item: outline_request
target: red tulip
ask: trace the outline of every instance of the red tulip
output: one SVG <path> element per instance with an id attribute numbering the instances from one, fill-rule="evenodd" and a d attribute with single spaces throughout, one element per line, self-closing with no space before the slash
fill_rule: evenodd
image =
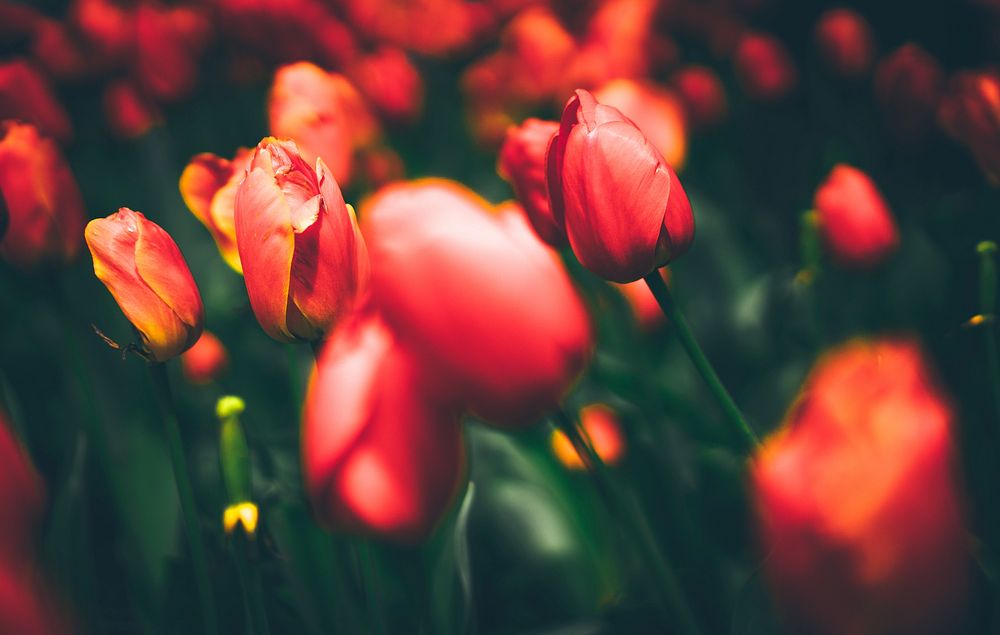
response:
<path id="1" fill-rule="evenodd" d="M 792 59 L 782 43 L 771 35 L 754 33 L 748 33 L 741 38 L 735 52 L 734 65 L 737 77 L 748 96 L 759 101 L 777 101 L 787 96 L 794 87 L 797 80 L 797 72 Z"/>
<path id="2" fill-rule="evenodd" d="M 863 172 L 850 166 L 842 164 L 836 166 L 815 193 L 814 206 L 818 214 L 820 232 L 828 249 L 841 264 L 864 267 L 876 265 L 897 248 L 899 240 L 896 224 L 887 204 L 872 180 Z"/>
<path id="3" fill-rule="evenodd" d="M 707 128 L 717 124 L 724 120 L 728 109 L 725 89 L 717 74 L 708 67 L 693 65 L 680 69 L 673 77 L 672 82 L 684 104 L 688 120 L 694 128 Z"/>
<path id="4" fill-rule="evenodd" d="M 992 72 L 976 72 L 968 71 L 957 74 L 950 80 L 948 90 L 940 104 L 938 115 L 942 128 L 953 138 L 967 147 L 972 153 L 981 169 L 992 185 L 1000 185 L 1000 76 Z"/>
<path id="5" fill-rule="evenodd" d="M 42 136 L 33 125 L 5 122 L 0 125 L 0 186 L 9 211 L 9 228 L 0 245 L 0 255 L 11 263 L 25 267 L 47 260 L 69 261 L 78 253 L 84 221 L 83 202 L 75 180 L 58 147 L 53 141 Z"/>
<path id="6" fill-rule="evenodd" d="M 897 137 L 909 141 L 919 141 L 929 129 L 941 95 L 943 79 L 943 71 L 935 58 L 915 44 L 909 43 L 898 48 L 879 63 L 875 75 L 875 94 L 882 108 L 886 124 Z"/>
<path id="7" fill-rule="evenodd" d="M 86 226 L 85 237 L 93 258 L 95 275 L 102 281 L 114 297 L 124 314 L 138 331 L 147 352 L 155 360 L 161 362 L 181 354 L 197 341 L 203 330 L 204 312 L 201 297 L 182 254 L 169 234 L 142 214 L 122 207 L 118 212 L 103 219 L 94 219 Z"/>
<path id="8" fill-rule="evenodd" d="M 823 60 L 831 70 L 844 77 L 859 77 L 867 73 L 871 66 L 875 48 L 870 26 L 863 16 L 850 9 L 836 8 L 827 11 L 821 16 L 817 24 L 815 33 L 816 43 Z"/>
<path id="9" fill-rule="evenodd" d="M 0 632 L 21 635 L 59 635 L 73 632 L 61 615 L 62 610 L 47 593 L 39 580 L 39 576 L 33 564 L 27 571 L 23 569 L 11 570 L 0 567 Z"/>
<path id="10" fill-rule="evenodd" d="M 225 370 L 228 365 L 229 358 L 225 347 L 219 339 L 206 329 L 192 347 L 182 354 L 181 358 L 183 375 L 191 384 L 208 384 L 216 380 Z"/>
<path id="11" fill-rule="evenodd" d="M 499 174 L 511 184 L 531 223 L 537 233 L 546 243 L 558 247 L 565 243 L 565 234 L 553 217 L 549 204 L 545 176 L 545 155 L 550 139 L 560 129 L 557 123 L 531 118 L 519 125 L 508 128 L 504 142 L 500 150 L 497 169 Z"/>
<path id="12" fill-rule="evenodd" d="M 134 63 L 136 78 L 151 95 L 161 100 L 176 100 L 187 95 L 193 90 L 197 77 L 199 58 L 207 42 L 210 27 L 207 16 L 197 9 L 183 6 L 164 6 L 154 2 L 142 2 L 137 5 L 133 22 L 136 46 Z"/>
<path id="13" fill-rule="evenodd" d="M 350 75 L 360 91 L 364 94 L 370 103 L 387 118 L 400 121 L 412 121 L 418 116 L 423 104 L 423 81 L 418 71 L 404 52 L 398 49 L 382 48 L 359 60 L 352 68 Z"/>
<path id="14" fill-rule="evenodd" d="M 547 157 L 547 182 L 554 219 L 563 224 L 574 253 L 583 265 L 601 277 L 622 283 L 636 280 L 686 252 L 694 238 L 694 220 L 689 201 L 675 173 L 665 162 L 661 153 L 649 143 L 638 128 L 615 108 L 598 103 L 588 91 L 578 89 L 563 112 L 560 130 L 551 142 Z"/>
<path id="15" fill-rule="evenodd" d="M 336 320 L 353 308 L 355 300 L 365 287 L 368 279 L 368 260 L 364 241 L 359 232 L 353 209 L 345 204 L 339 186 L 322 159 L 316 159 L 314 169 L 300 156 L 295 143 L 267 137 L 259 143 L 253 154 L 246 177 L 238 187 L 235 200 L 235 225 L 239 255 L 252 308 L 264 331 L 279 341 L 319 340 Z"/>
<path id="16" fill-rule="evenodd" d="M 156 106 L 144 97 L 136 86 L 128 81 L 117 81 L 107 85 L 104 91 L 103 99 L 105 115 L 110 129 L 116 136 L 127 139 L 139 137 L 143 135 L 156 124 L 160 122 L 160 117 Z"/>
<path id="17" fill-rule="evenodd" d="M 761 539 L 768 555 L 763 564 L 781 608 L 798 632 L 841 634 L 950 632 L 955 625 L 949 621 L 964 596 L 968 558 L 951 442 L 952 411 L 931 380 L 918 345 L 897 341 L 853 342 L 826 356 L 811 373 L 782 430 L 766 441 L 753 463 L 752 475 Z"/>
<path id="18" fill-rule="evenodd" d="M 183 199 L 192 213 L 210 232 L 227 264 L 237 272 L 243 274 L 236 242 L 235 213 L 235 193 L 245 177 L 252 151 L 246 148 L 238 148 L 232 161 L 210 153 L 203 153 L 195 156 L 182 173 L 179 186 Z"/>
<path id="19" fill-rule="evenodd" d="M 364 204 L 362 216 L 372 256 L 372 294 L 387 323 L 444 378 L 453 391 L 479 415 L 490 421 L 511 425 L 525 425 L 558 404 L 590 355 L 591 341 L 588 315 L 570 280 L 554 254 L 535 235 L 519 210 L 491 211 L 489 205 L 458 184 L 440 179 L 387 185 Z"/>
<path id="20" fill-rule="evenodd" d="M 580 414 L 580 422 L 596 453 L 606 465 L 616 465 L 622 461 L 626 452 L 626 441 L 616 414 L 611 408 L 602 404 L 592 404 L 581 409 Z M 558 460 L 569 470 L 586 470 L 586 464 L 564 432 L 555 428 L 551 434 L 550 443 L 553 452 Z"/>
<path id="21" fill-rule="evenodd" d="M 356 316 L 337 328 L 322 349 L 305 403 L 302 433 L 302 463 L 306 487 L 318 517 L 333 528 L 410 543 L 418 543 L 429 535 L 456 496 L 464 475 L 465 453 L 458 411 L 435 400 L 427 375 L 417 358 L 403 346 L 375 314 Z"/>
<path id="22" fill-rule="evenodd" d="M 372 40 L 390 43 L 425 55 L 442 56 L 459 51 L 480 38 L 493 25 L 494 19 L 489 10 L 480 3 L 463 0 L 343 0 L 340 4 L 352 26 Z"/>
<path id="23" fill-rule="evenodd" d="M 686 157 L 687 145 L 684 115 L 681 104 L 671 91 L 657 87 L 650 83 L 644 83 L 626 79 L 617 79 L 606 83 L 594 91 L 593 96 L 599 103 L 613 107 L 638 127 L 651 145 L 659 150 L 667 164 L 676 170 L 682 170 Z"/>
<path id="24" fill-rule="evenodd" d="M 0 119 L 16 119 L 35 124 L 43 133 L 56 139 L 61 143 L 67 143 L 73 136 L 72 126 L 63 108 L 57 100 L 47 82 L 37 70 L 25 61 L 16 60 L 0 64 Z"/>

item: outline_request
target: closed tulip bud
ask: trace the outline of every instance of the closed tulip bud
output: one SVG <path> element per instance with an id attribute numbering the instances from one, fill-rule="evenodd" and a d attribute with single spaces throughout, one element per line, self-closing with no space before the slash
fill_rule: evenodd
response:
<path id="1" fill-rule="evenodd" d="M 724 120 L 728 109 L 725 89 L 717 74 L 708 67 L 692 65 L 681 69 L 673 76 L 672 83 L 684 104 L 688 120 L 692 127 L 699 129 L 709 128 Z"/>
<path id="2" fill-rule="evenodd" d="M 339 186 L 322 159 L 317 159 L 313 168 L 300 156 L 294 142 L 263 139 L 253 153 L 246 177 L 238 188 L 235 201 L 235 220 L 237 243 L 251 305 L 262 329 L 278 341 L 317 340 L 343 315 L 351 310 L 368 281 L 368 259 L 364 241 L 360 234 L 353 209 L 344 202 Z"/>
<path id="3" fill-rule="evenodd" d="M 817 24 L 815 34 L 816 44 L 825 64 L 838 75 L 849 78 L 857 78 L 867 73 L 871 66 L 875 48 L 870 26 L 863 16 L 850 9 L 836 8 L 827 11 L 821 16 Z"/>
<path id="4" fill-rule="evenodd" d="M 912 142 L 921 140 L 930 128 L 942 92 L 943 72 L 935 58 L 916 44 L 909 43 L 898 48 L 879 63 L 875 75 L 875 94 L 883 112 L 884 120 L 891 132 L 900 139 Z"/>
<path id="5" fill-rule="evenodd" d="M 967 552 L 951 436 L 954 422 L 951 409 L 934 384 L 918 345 L 903 341 L 855 341 L 822 358 L 808 378 L 781 431 L 766 441 L 751 465 L 752 483 L 763 550 L 769 554 L 763 563 L 780 608 L 796 632 L 824 634 L 930 633 L 953 632 L 956 624 L 949 622 L 962 602 L 967 585 Z"/>
<path id="6" fill-rule="evenodd" d="M 51 140 L 42 136 L 33 125 L 13 122 L 5 122 L 0 125 L 0 186 L 9 212 L 9 227 L 0 247 L 0 256 L 17 266 L 27 267 L 46 261 L 68 261 L 75 257 L 80 247 L 80 236 L 84 223 L 83 202 L 75 180 L 57 145 Z"/>
<path id="7" fill-rule="evenodd" d="M 181 359 L 182 371 L 186 380 L 193 384 L 208 384 L 214 382 L 225 370 L 228 365 L 228 354 L 223 344 L 214 334 L 205 330 L 192 347 L 182 354 Z"/>
<path id="8" fill-rule="evenodd" d="M 797 79 L 797 72 L 792 59 L 783 44 L 772 35 L 753 33 L 748 33 L 741 38 L 734 54 L 734 66 L 737 77 L 747 95 L 753 99 L 766 102 L 778 101 L 787 96 L 795 86 Z"/>
<path id="9" fill-rule="evenodd" d="M 71 140 L 73 135 L 72 125 L 65 111 L 56 98 L 44 77 L 30 64 L 21 60 L 0 63 L 0 119 L 16 119 L 34 124 L 45 134 L 64 144 Z"/>
<path id="10" fill-rule="evenodd" d="M 622 461 L 626 452 L 626 442 L 616 414 L 612 409 L 602 404 L 592 404 L 580 410 L 580 423 L 595 452 L 606 465 L 615 466 Z M 568 436 L 562 430 L 554 429 L 551 435 L 550 444 L 553 452 L 558 460 L 569 470 L 587 470 L 584 458 L 579 455 Z"/>
<path id="11" fill-rule="evenodd" d="M 815 193 L 814 206 L 817 212 L 820 233 L 829 251 L 838 262 L 846 266 L 868 267 L 879 263 L 895 250 L 899 241 L 897 227 L 888 205 L 871 179 L 863 172 L 850 166 L 841 164 L 836 166 Z"/>
<path id="12" fill-rule="evenodd" d="M 553 217 L 549 204 L 546 182 L 545 155 L 550 139 L 559 130 L 559 124 L 532 118 L 525 121 L 520 125 L 509 127 L 499 153 L 497 170 L 500 175 L 511 184 L 532 225 L 540 238 L 548 244 L 558 247 L 566 242 L 565 233 Z"/>
<path id="13" fill-rule="evenodd" d="M 606 83 L 593 92 L 593 96 L 599 103 L 616 108 L 619 112 L 636 125 L 652 146 L 659 150 L 667 164 L 676 170 L 682 170 L 686 157 L 687 144 L 683 110 L 681 104 L 672 92 L 649 84 L 627 79 L 617 79 Z"/>
<path id="14" fill-rule="evenodd" d="M 417 358 L 401 344 L 376 315 L 355 316 L 334 331 L 323 348 L 309 388 L 304 409 L 302 433 L 302 462 L 306 488 L 317 516 L 330 528 L 414 544 L 428 537 L 455 498 L 463 480 L 465 453 L 458 410 L 435 399 L 429 376 Z"/>
<path id="15" fill-rule="evenodd" d="M 93 258 L 95 274 L 108 289 L 127 318 L 138 331 L 147 354 L 155 361 L 162 362 L 181 354 L 197 341 L 203 331 L 204 311 L 200 294 L 181 252 L 169 234 L 142 214 L 122 207 L 118 212 L 103 219 L 93 219 L 86 227 L 85 238 Z"/>
<path id="16" fill-rule="evenodd" d="M 578 89 L 564 110 L 559 131 L 550 144 L 547 156 L 547 184 L 554 219 L 563 225 L 574 253 L 584 266 L 605 279 L 623 283 L 636 280 L 685 253 L 694 238 L 694 219 L 689 201 L 678 178 L 658 150 L 649 143 L 640 130 L 617 109 L 597 102 L 589 92 Z"/>
<path id="17" fill-rule="evenodd" d="M 235 214 L 235 199 L 237 189 L 245 177 L 252 151 L 246 148 L 239 148 L 233 159 L 229 160 L 210 153 L 204 153 L 194 156 L 181 175 L 179 186 L 183 198 L 190 211 L 209 231 L 226 263 L 239 274 L 243 273 L 236 241 Z"/>
<path id="18" fill-rule="evenodd" d="M 970 72 L 957 73 L 950 81 L 948 89 L 940 104 L 938 118 L 943 129 L 953 138 L 967 147 L 992 185 L 1000 185 L 1000 76 L 991 72 Z"/>
<path id="19" fill-rule="evenodd" d="M 379 191 L 365 204 L 363 216 L 372 256 L 372 294 L 387 323 L 434 367 L 459 399 L 488 421 L 515 426 L 528 424 L 560 402 L 589 357 L 592 344 L 588 314 L 556 255 L 537 238 L 519 209 L 491 211 L 489 205 L 455 182 L 430 180 L 391 185 Z"/>

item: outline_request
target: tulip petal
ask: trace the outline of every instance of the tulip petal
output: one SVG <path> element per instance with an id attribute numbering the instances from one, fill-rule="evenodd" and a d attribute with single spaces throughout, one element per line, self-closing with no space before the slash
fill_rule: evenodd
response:
<path id="1" fill-rule="evenodd" d="M 200 335 L 204 314 L 201 297 L 194 280 L 180 250 L 168 233 L 156 224 L 141 218 L 138 224 L 138 236 L 135 248 L 135 268 L 140 277 L 159 298 L 173 310 L 184 323 L 198 331 L 189 339 L 192 344 Z"/>
<path id="2" fill-rule="evenodd" d="M 179 187 L 184 202 L 197 219 L 211 229 L 214 224 L 211 217 L 212 201 L 216 194 L 229 180 L 233 170 L 233 166 L 229 160 L 210 153 L 203 153 L 195 156 L 185 168 L 180 178 Z"/>

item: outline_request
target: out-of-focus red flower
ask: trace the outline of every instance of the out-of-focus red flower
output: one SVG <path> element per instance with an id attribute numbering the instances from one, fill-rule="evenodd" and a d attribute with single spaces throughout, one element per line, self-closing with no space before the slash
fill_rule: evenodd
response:
<path id="1" fill-rule="evenodd" d="M 135 8 L 134 27 L 136 48 L 135 59 L 135 78 L 153 97 L 169 101 L 181 98 L 189 94 L 196 83 L 199 59 L 209 36 L 209 19 L 198 9 L 186 6 L 171 7 L 152 2 L 142 2 Z"/>
<path id="2" fill-rule="evenodd" d="M 617 415 L 614 410 L 603 404 L 592 404 L 581 409 L 580 414 L 580 422 L 596 453 L 606 465 L 616 465 L 624 458 L 627 446 Z M 577 452 L 569 438 L 561 430 L 555 429 L 552 433 L 550 439 L 551 448 L 557 459 L 569 470 L 586 470 L 586 462 Z"/>
<path id="3" fill-rule="evenodd" d="M 566 243 L 565 233 L 553 217 L 549 204 L 546 183 L 545 155 L 551 138 L 559 129 L 559 123 L 530 118 L 518 126 L 510 126 L 499 154 L 497 170 L 500 175 L 511 184 L 517 197 L 539 237 L 547 243 L 557 247 Z"/>
<path id="4" fill-rule="evenodd" d="M 752 478 L 763 548 L 769 553 L 764 565 L 775 594 L 789 621 L 804 632 L 838 634 L 945 632 L 967 588 L 966 541 L 955 478 L 951 433 L 953 414 L 929 376 L 929 371 L 918 346 L 910 341 L 854 341 L 825 356 L 811 373 L 782 430 L 766 442 L 752 464 Z"/>
<path id="5" fill-rule="evenodd" d="M 819 52 L 825 64 L 835 73 L 844 77 L 855 78 L 865 75 L 872 65 L 875 49 L 871 28 L 865 18 L 855 11 L 845 8 L 835 8 L 827 11 L 821 16 L 816 26 L 815 37 Z"/>
<path id="6" fill-rule="evenodd" d="M 412 121 L 417 118 L 422 108 L 424 96 L 423 81 L 418 71 L 404 52 L 399 49 L 384 47 L 361 58 L 352 68 L 350 76 L 361 92 L 374 107 L 387 118 L 399 121 Z"/>
<path id="7" fill-rule="evenodd" d="M 28 569 L 6 569 L 0 565 L 0 632 L 22 635 L 59 635 L 72 633 L 64 614 L 64 610 L 47 592 L 42 583 L 40 574 L 34 570 L 36 565 L 32 564 Z"/>
<path id="8" fill-rule="evenodd" d="M 184 377 L 192 384 L 208 384 L 216 380 L 225 370 L 228 365 L 229 359 L 227 351 L 222 342 L 212 333 L 205 330 L 192 347 L 182 354 L 181 359 Z"/>
<path id="9" fill-rule="evenodd" d="M 434 400 L 434 388 L 426 383 L 429 376 L 417 358 L 401 344 L 375 313 L 355 316 L 337 328 L 324 346 L 305 401 L 302 432 L 302 461 L 306 487 L 318 517 L 333 528 L 414 544 L 428 537 L 454 499 L 463 481 L 465 454 L 458 409 Z"/>
<path id="10" fill-rule="evenodd" d="M 35 124 L 42 132 L 62 143 L 68 142 L 73 136 L 72 126 L 64 110 L 52 92 L 46 80 L 33 66 L 22 60 L 15 60 L 0 64 L 0 119 L 17 119 Z"/>
<path id="11" fill-rule="evenodd" d="M 863 267 L 872 266 L 880 262 L 896 249 L 899 239 L 896 223 L 886 202 L 872 180 L 863 172 L 848 165 L 838 164 L 815 192 L 814 206 L 818 214 L 820 232 L 828 249 L 836 260 L 845 265 Z"/>
<path id="12" fill-rule="evenodd" d="M 322 158 L 338 182 L 348 184 L 353 172 L 353 160 L 355 151 L 375 141 L 380 133 L 378 125 L 364 101 L 353 85 L 342 75 L 326 72 L 312 64 L 303 62 L 282 67 L 276 72 L 269 99 L 268 108 L 271 133 L 278 138 L 290 138 L 298 144 L 306 161 L 313 164 L 318 156 Z"/>
<path id="13" fill-rule="evenodd" d="M 660 151 L 668 165 L 675 170 L 682 170 L 686 157 L 687 143 L 683 109 L 676 96 L 669 90 L 657 87 L 647 82 L 642 82 L 626 79 L 617 79 L 606 83 L 595 90 L 593 95 L 598 102 L 615 108 L 636 125 L 650 144 Z"/>
<path id="14" fill-rule="evenodd" d="M 59 80 L 75 80 L 84 77 L 93 71 L 97 65 L 97 60 L 92 59 L 91 52 L 73 30 L 66 23 L 46 18 L 38 23 L 30 48 L 32 58 L 48 75 Z"/>
<path id="15" fill-rule="evenodd" d="M 28 41 L 33 37 L 41 22 L 45 20 L 45 16 L 31 6 L 9 0 L 1 0 L 0 5 L 0 43 L 7 45 L 15 45 Z"/>
<path id="16" fill-rule="evenodd" d="M 165 361 L 182 353 L 193 345 L 201 335 L 204 323 L 204 310 L 200 294 L 181 252 L 169 234 L 142 214 L 122 207 L 118 212 L 103 219 L 94 219 L 86 226 L 85 237 L 93 258 L 95 275 L 106 285 L 127 318 L 139 332 L 143 345 L 156 361 Z"/>
<path id="17" fill-rule="evenodd" d="M 881 106 L 886 124 L 897 137 L 906 141 L 919 141 L 929 130 L 942 93 L 943 71 L 935 58 L 916 44 L 908 43 L 897 49 L 879 62 L 875 75 L 875 95 Z"/>
<path id="18" fill-rule="evenodd" d="M 639 280 L 624 284 L 612 283 L 619 290 L 629 304 L 637 322 L 641 329 L 648 332 L 654 330 L 666 322 L 666 318 L 654 295 L 644 280 Z M 661 277 L 664 281 L 669 283 L 670 274 L 669 269 L 664 267 L 659 270 Z"/>
<path id="19" fill-rule="evenodd" d="M 338 184 L 322 159 L 315 159 L 315 169 L 298 153 L 295 143 L 268 137 L 259 143 L 251 158 L 246 178 L 237 188 L 235 203 L 235 223 L 238 251 L 252 308 L 263 329 L 272 337 L 280 341 L 321 339 L 337 320 L 353 309 L 356 300 L 366 287 L 369 267 L 365 243 L 360 234 L 353 209 L 345 203 Z"/>
<path id="20" fill-rule="evenodd" d="M 689 201 L 675 173 L 637 127 L 613 107 L 598 103 L 588 91 L 578 89 L 563 112 L 560 130 L 552 141 L 548 152 L 547 179 L 550 203 L 556 223 L 562 222 L 573 250 L 581 264 L 605 279 L 622 283 L 635 281 L 686 252 L 694 238 L 694 220 Z"/>
<path id="21" fill-rule="evenodd" d="M 592 346 L 588 313 L 556 255 L 537 238 L 519 209 L 506 208 L 493 212 L 488 204 L 457 183 L 440 179 L 394 184 L 377 192 L 362 208 L 365 234 L 372 253 L 372 294 L 387 323 L 437 370 L 457 396 L 480 416 L 492 422 L 510 425 L 526 425 L 558 403 L 587 361 Z"/>
<path id="22" fill-rule="evenodd" d="M 73 0 L 69 12 L 70 20 L 81 33 L 98 56 L 109 62 L 120 62 L 126 58 L 132 49 L 135 35 L 133 21 L 134 16 L 126 7 L 109 0 Z"/>
<path id="23" fill-rule="evenodd" d="M 196 218 L 204 224 L 211 234 L 226 263 L 238 273 L 243 273 L 236 241 L 236 232 L 234 215 L 236 190 L 245 177 L 252 151 L 246 148 L 239 148 L 231 161 L 210 153 L 197 154 L 186 167 L 181 176 L 179 188 L 185 203 Z"/>
<path id="24" fill-rule="evenodd" d="M 968 148 L 991 184 L 1000 186 L 1000 77 L 996 73 L 967 71 L 956 74 L 950 81 L 948 89 L 940 104 L 938 115 L 941 127 L 953 138 Z"/>
<path id="25" fill-rule="evenodd" d="M 743 89 L 750 98 L 768 102 L 781 100 L 791 92 L 797 81 L 797 72 L 793 61 L 783 44 L 776 38 L 768 34 L 754 33 L 747 33 L 740 40 L 735 51 L 733 60 L 735 72 Z"/>
<path id="26" fill-rule="evenodd" d="M 571 83 L 591 89 L 614 78 L 638 78 L 648 74 L 651 66 L 651 56 L 654 48 L 654 36 L 653 29 L 656 0 L 609 0 L 600 4 L 589 21 L 578 52 L 573 57 L 573 66 L 570 72 Z"/>
<path id="27" fill-rule="evenodd" d="M 425 55 L 441 56 L 453 53 L 465 48 L 494 26 L 495 19 L 492 12 L 481 3 L 462 0 L 341 0 L 340 4 L 345 12 L 349 23 L 372 40 L 399 46 Z"/>
<path id="28" fill-rule="evenodd" d="M 142 136 L 151 128 L 160 122 L 160 116 L 156 106 L 142 95 L 138 89 L 131 81 L 121 80 L 109 84 L 104 88 L 103 102 L 104 110 L 108 125 L 113 134 L 121 138 L 134 138 Z"/>
<path id="29" fill-rule="evenodd" d="M 373 190 L 390 183 L 403 179 L 405 175 L 405 167 L 401 158 L 397 152 L 389 147 L 375 144 L 362 150 L 359 159 L 367 188 Z"/>
<path id="30" fill-rule="evenodd" d="M 672 83 L 685 107 L 688 122 L 694 129 L 705 129 L 713 126 L 725 119 L 728 109 L 725 89 L 717 74 L 706 66 L 690 65 L 679 70 L 672 78 Z"/>
<path id="31" fill-rule="evenodd" d="M 19 569 L 22 563 L 30 562 L 36 530 L 44 512 L 45 494 L 43 483 L 35 471 L 27 455 L 13 434 L 4 413 L 0 412 L 0 505 L 5 510 L 3 521 L 0 525 L 0 571 L 11 568 Z M 1 610 L 0 625 L 4 624 Z"/>
<path id="32" fill-rule="evenodd" d="M 0 256 L 18 266 L 28 267 L 45 260 L 69 261 L 78 253 L 84 221 L 83 202 L 75 180 L 58 147 L 53 141 L 42 136 L 33 125 L 10 121 L 0 124 L 0 186 L 9 211 L 9 228 L 0 246 Z"/>

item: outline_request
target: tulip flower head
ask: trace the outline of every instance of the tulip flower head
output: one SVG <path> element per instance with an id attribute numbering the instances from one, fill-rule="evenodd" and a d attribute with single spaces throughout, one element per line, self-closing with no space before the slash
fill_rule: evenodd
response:
<path id="1" fill-rule="evenodd" d="M 212 333 L 206 330 L 192 347 L 182 354 L 181 358 L 183 375 L 192 384 L 207 384 L 212 382 L 224 372 L 228 364 L 229 358 L 225 347 L 219 339 Z"/>
<path id="2" fill-rule="evenodd" d="M 765 568 L 781 609 L 797 632 L 840 634 L 913 633 L 950 632 L 947 627 L 966 590 L 966 540 L 954 474 L 951 409 L 934 385 L 919 347 L 910 341 L 852 341 L 821 360 L 808 379 L 783 428 L 763 445 L 751 468 L 761 538 L 768 555 Z"/>
<path id="3" fill-rule="evenodd" d="M 600 103 L 586 90 L 578 90 L 564 110 L 559 131 L 550 143 L 547 155 L 547 182 L 553 217 L 564 227 L 570 244 L 580 263 L 602 278 L 621 283 L 635 281 L 686 252 L 694 238 L 694 219 L 689 201 L 674 171 L 634 124 L 615 108 Z"/>
<path id="4" fill-rule="evenodd" d="M 529 118 L 520 125 L 508 128 L 505 139 L 499 153 L 497 171 L 504 179 L 510 182 L 533 227 L 543 241 L 557 247 L 565 243 L 565 234 L 554 219 L 549 205 L 546 181 L 545 157 L 550 139 L 559 129 L 558 123 Z"/>
<path id="5" fill-rule="evenodd" d="M 832 71 L 843 77 L 859 77 L 865 75 L 871 67 L 875 48 L 870 26 L 863 16 L 850 9 L 836 8 L 827 11 L 821 16 L 817 24 L 815 33 L 816 43 L 823 60 Z"/>
<path id="6" fill-rule="evenodd" d="M 0 119 L 15 119 L 32 123 L 47 136 L 51 137 L 62 143 L 68 143 L 73 137 L 72 124 L 44 77 L 34 66 L 22 60 L 14 60 L 0 64 Z"/>
<path id="7" fill-rule="evenodd" d="M 85 238 L 93 258 L 95 274 L 108 289 L 125 315 L 140 334 L 142 346 L 152 360 L 163 362 L 182 353 L 197 341 L 203 331 L 204 311 L 200 294 L 180 250 L 167 232 L 140 213 L 122 207 L 118 212 L 102 219 L 93 219 L 86 227 Z"/>
<path id="8" fill-rule="evenodd" d="M 885 121 L 890 131 L 904 141 L 917 141 L 927 134 L 933 121 L 935 111 L 941 98 L 944 74 L 940 65 L 932 55 L 914 43 L 906 43 L 879 62 L 875 74 L 875 95 L 882 109 Z"/>
<path id="9" fill-rule="evenodd" d="M 717 74 L 711 69 L 705 66 L 691 65 L 681 69 L 672 77 L 672 82 L 684 104 L 688 120 L 692 127 L 700 129 L 708 128 L 721 122 L 726 116 L 728 108 L 725 89 Z"/>
<path id="10" fill-rule="evenodd" d="M 626 442 L 616 414 L 612 409 L 602 404 L 592 404 L 581 409 L 580 414 L 581 425 L 593 448 L 602 461 L 607 465 L 616 465 L 622 461 L 626 452 Z M 586 470 L 584 458 L 579 455 L 568 437 L 563 431 L 557 429 L 552 432 L 550 439 L 552 450 L 556 457 L 568 470 Z"/>
<path id="11" fill-rule="evenodd" d="M 789 94 L 797 82 L 797 73 L 793 60 L 780 40 L 768 34 L 748 33 L 741 38 L 735 52 L 733 61 L 736 74 L 745 92 L 753 99 L 765 102 L 779 101 Z"/>
<path id="12" fill-rule="evenodd" d="M 231 161 L 210 153 L 197 154 L 186 167 L 181 176 L 179 187 L 183 198 L 190 211 L 208 229 L 225 261 L 235 272 L 243 274 L 236 243 L 235 216 L 235 196 L 238 187 L 245 177 L 252 151 L 245 148 L 239 148 Z"/>
<path id="13" fill-rule="evenodd" d="M 1000 75 L 990 72 L 969 72 L 957 73 L 949 83 L 949 88 L 939 106 L 938 117 L 942 127 L 949 135 L 967 147 L 972 153 L 980 168 L 992 185 L 1000 186 Z"/>
<path id="14" fill-rule="evenodd" d="M 835 167 L 821 186 L 816 191 L 814 205 L 818 215 L 820 232 L 828 249 L 836 260 L 845 266 L 868 267 L 878 264 L 897 248 L 899 239 L 895 221 L 886 202 L 872 180 L 863 172 L 850 166 L 840 164 Z"/>
<path id="15" fill-rule="evenodd" d="M 261 141 L 252 155 L 246 177 L 237 190 L 235 202 L 235 224 L 238 250 L 252 309 L 263 329 L 278 341 L 319 340 L 336 320 L 353 308 L 356 299 L 366 286 L 368 277 L 367 251 L 352 208 L 345 203 L 338 185 L 322 159 L 317 159 L 314 169 L 301 157 L 295 143 L 268 137 Z"/>

